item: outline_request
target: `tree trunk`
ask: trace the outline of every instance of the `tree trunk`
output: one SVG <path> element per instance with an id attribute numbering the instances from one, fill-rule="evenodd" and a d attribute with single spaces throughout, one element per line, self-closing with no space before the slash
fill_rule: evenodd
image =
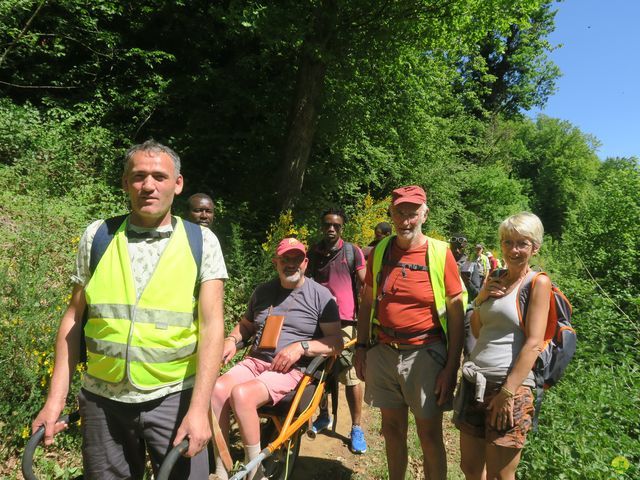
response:
<path id="1" fill-rule="evenodd" d="M 295 90 L 281 165 L 278 177 L 279 201 L 282 210 L 292 208 L 302 189 L 304 177 L 316 130 L 318 112 L 323 91 L 327 66 L 328 46 L 335 32 L 337 11 L 336 0 L 323 0 L 313 15 L 311 30 L 303 42 L 300 56 Z"/>

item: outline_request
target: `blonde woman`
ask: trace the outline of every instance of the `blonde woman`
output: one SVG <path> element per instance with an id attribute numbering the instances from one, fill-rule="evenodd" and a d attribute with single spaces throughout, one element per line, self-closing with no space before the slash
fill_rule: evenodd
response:
<path id="1" fill-rule="evenodd" d="M 455 423 L 460 431 L 461 467 L 467 479 L 515 479 L 515 474 L 532 420 L 534 410 L 532 389 L 535 385 L 532 368 L 542 348 L 549 307 L 551 280 L 546 276 L 540 276 L 531 294 L 524 330 L 520 324 L 516 301 L 519 287 L 526 277 L 533 274 L 528 263 L 539 250 L 543 240 L 543 227 L 539 218 L 530 212 L 522 212 L 505 219 L 498 228 L 505 269 L 496 269 L 484 284 L 474 302 L 474 310 L 471 322 L 472 331 L 477 340 L 468 362 L 463 365 L 463 385 L 457 399 Z"/>

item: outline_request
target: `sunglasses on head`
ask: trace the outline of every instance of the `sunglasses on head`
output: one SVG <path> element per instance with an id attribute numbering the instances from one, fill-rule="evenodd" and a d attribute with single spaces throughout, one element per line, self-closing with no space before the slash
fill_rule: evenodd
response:
<path id="1" fill-rule="evenodd" d="M 451 237 L 449 240 L 450 243 L 454 243 L 461 244 L 467 243 L 467 239 L 464 237 Z"/>

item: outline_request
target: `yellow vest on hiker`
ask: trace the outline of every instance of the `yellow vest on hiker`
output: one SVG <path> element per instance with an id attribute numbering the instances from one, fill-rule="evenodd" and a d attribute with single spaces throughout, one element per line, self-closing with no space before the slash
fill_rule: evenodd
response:
<path id="1" fill-rule="evenodd" d="M 151 390 L 177 383 L 195 374 L 198 331 L 196 288 L 198 268 L 191 252 L 182 219 L 178 219 L 170 239 L 149 281 L 138 300 L 129 256 L 126 232 L 127 220 L 119 227 L 85 288 L 88 316 L 85 332 L 87 348 L 87 374 L 106 382 L 119 383 L 127 375 L 131 384 L 142 390 Z"/>
<path id="2" fill-rule="evenodd" d="M 449 244 L 445 242 L 427 236 L 427 262 L 429 276 L 433 291 L 435 303 L 438 319 L 446 337 L 448 340 L 447 329 L 446 294 L 444 280 L 444 276 L 446 257 Z M 372 293 L 373 305 L 370 316 L 370 339 L 375 341 L 376 331 L 376 327 L 380 325 L 377 316 L 377 301 L 379 281 L 379 276 L 382 269 L 383 258 L 386 250 L 392 240 L 396 236 L 389 236 L 381 240 L 376 246 L 373 252 L 374 255 L 372 269 L 373 289 Z M 466 307 L 468 294 L 462 282 L 463 290 L 463 306 Z"/>

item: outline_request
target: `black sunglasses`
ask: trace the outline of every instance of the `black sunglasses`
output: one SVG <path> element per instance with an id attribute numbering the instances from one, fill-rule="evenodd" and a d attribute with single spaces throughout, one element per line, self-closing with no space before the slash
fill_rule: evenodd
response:
<path id="1" fill-rule="evenodd" d="M 322 225 L 323 229 L 328 229 L 332 227 L 336 230 L 339 230 L 343 228 L 343 226 L 342 224 L 326 222 L 325 223 L 324 221 Z"/>

